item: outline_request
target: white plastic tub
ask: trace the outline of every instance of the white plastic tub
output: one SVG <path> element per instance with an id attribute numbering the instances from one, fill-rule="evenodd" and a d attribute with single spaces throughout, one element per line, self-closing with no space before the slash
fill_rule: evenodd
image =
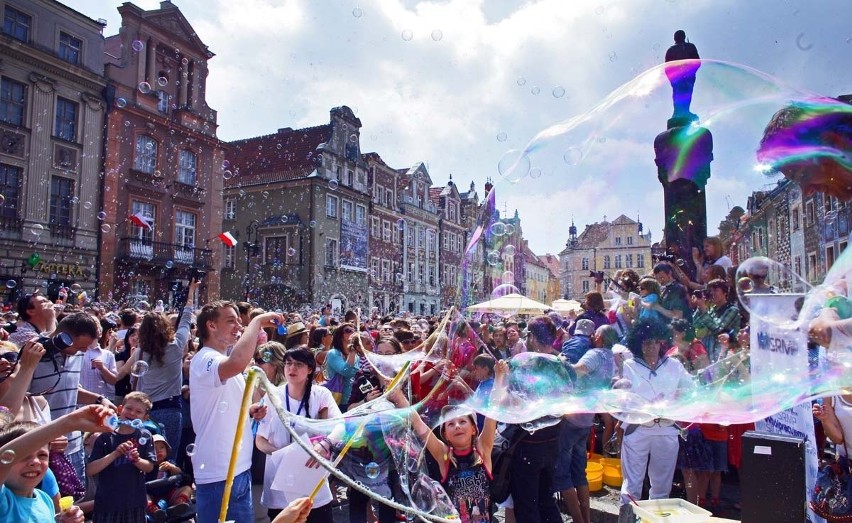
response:
<path id="1" fill-rule="evenodd" d="M 710 520 L 712 513 L 702 508 L 692 504 L 682 499 L 673 499 L 643 500 L 633 505 L 634 513 L 642 519 L 643 523 L 706 523 Z"/>

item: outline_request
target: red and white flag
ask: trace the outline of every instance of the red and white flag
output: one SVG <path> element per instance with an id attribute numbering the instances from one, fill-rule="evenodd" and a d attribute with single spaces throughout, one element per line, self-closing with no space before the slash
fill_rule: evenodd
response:
<path id="1" fill-rule="evenodd" d="M 143 228 L 149 230 L 153 230 L 153 218 L 143 215 L 142 212 L 139 212 L 129 217 L 129 218 L 132 223 L 138 227 Z"/>
<path id="2" fill-rule="evenodd" d="M 229 247 L 233 247 L 237 245 L 238 241 L 231 233 L 226 231 L 217 236 L 221 239 L 224 244 Z"/>

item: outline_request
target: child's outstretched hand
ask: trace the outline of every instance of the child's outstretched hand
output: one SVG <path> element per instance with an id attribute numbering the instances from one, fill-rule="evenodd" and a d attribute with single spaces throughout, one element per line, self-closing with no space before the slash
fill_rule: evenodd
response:
<path id="1" fill-rule="evenodd" d="M 308 498 L 300 498 L 290 503 L 279 515 L 271 523 L 305 523 L 312 507 L 312 501 Z"/>
<path id="2" fill-rule="evenodd" d="M 509 372 L 509 366 L 507 361 L 503 360 L 500 360 L 495 363 L 494 372 L 495 370 L 495 379 L 500 380 L 507 376 Z"/>
<path id="3" fill-rule="evenodd" d="M 63 416 L 69 423 L 73 424 L 73 429 L 85 432 L 104 432 L 108 430 L 104 420 L 116 414 L 113 409 L 100 405 L 92 404 L 80 408 L 64 416 Z"/>
<path id="4" fill-rule="evenodd" d="M 57 515 L 57 521 L 60 523 L 84 523 L 85 519 L 83 511 L 77 506 L 73 505 L 68 509 L 61 512 Z"/>

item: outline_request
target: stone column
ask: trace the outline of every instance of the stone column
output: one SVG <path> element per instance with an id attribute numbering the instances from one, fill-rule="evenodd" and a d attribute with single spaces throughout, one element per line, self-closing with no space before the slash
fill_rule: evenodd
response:
<path id="1" fill-rule="evenodd" d="M 51 163 L 53 155 L 51 149 L 55 111 L 54 102 L 57 80 L 32 72 L 29 77 L 33 87 L 32 103 L 33 131 L 31 140 L 29 164 L 26 175 L 24 208 L 21 215 L 24 220 L 24 238 L 32 238 L 32 226 L 37 223 L 46 225 L 48 218 L 48 207 L 50 180 Z"/>

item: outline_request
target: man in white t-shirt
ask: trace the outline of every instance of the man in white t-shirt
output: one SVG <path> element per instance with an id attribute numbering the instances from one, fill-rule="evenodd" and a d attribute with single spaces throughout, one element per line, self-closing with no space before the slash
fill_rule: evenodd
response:
<path id="1" fill-rule="evenodd" d="M 196 451 L 192 458 L 197 491 L 197 522 L 202 523 L 217 523 L 236 429 L 240 423 L 248 424 L 248 419 L 239 419 L 239 413 L 246 382 L 242 372 L 252 363 L 259 331 L 285 321 L 281 314 L 265 313 L 254 318 L 243 331 L 237 308 L 231 301 L 216 301 L 204 306 L 197 318 L 197 326 L 202 348 L 193 358 L 190 365 L 191 413 L 193 426 L 196 433 Z M 238 523 L 254 523 L 250 471 L 253 442 L 251 430 L 247 425 L 243 431 L 226 520 Z"/>

